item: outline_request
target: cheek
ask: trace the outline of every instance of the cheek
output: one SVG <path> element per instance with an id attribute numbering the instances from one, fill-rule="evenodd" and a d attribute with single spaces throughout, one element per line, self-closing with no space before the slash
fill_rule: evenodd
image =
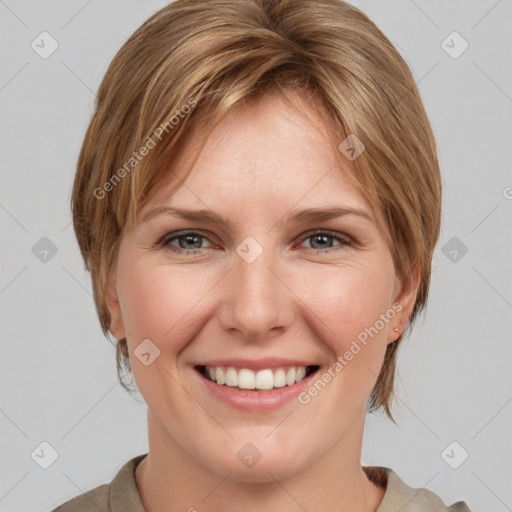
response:
<path id="1" fill-rule="evenodd" d="M 179 268 L 161 264 L 157 265 L 142 261 L 127 258 L 124 262 L 120 262 L 118 273 L 118 290 L 123 319 L 128 332 L 128 343 L 134 348 L 144 339 L 149 338 L 158 346 L 167 351 L 178 352 L 187 344 L 187 327 L 197 326 L 194 319 L 202 309 L 202 300 L 206 290 L 211 288 L 209 276 L 202 272 L 200 280 L 195 276 L 192 267 Z"/>
<path id="2" fill-rule="evenodd" d="M 301 292 L 304 303 L 314 311 L 336 335 L 337 342 L 340 349 L 350 339 L 355 337 L 366 328 L 371 326 L 379 319 L 379 315 L 386 312 L 390 308 L 395 276 L 392 264 L 383 258 L 378 264 L 362 266 L 353 265 L 336 268 L 322 268 L 311 272 L 301 284 Z"/>
<path id="3" fill-rule="evenodd" d="M 225 271 L 213 266 L 200 268 L 191 264 L 167 265 L 125 253 L 118 261 L 118 290 L 123 320 L 126 328 L 130 353 L 143 340 L 148 338 L 161 348 L 162 356 L 178 354 L 216 313 L 216 292 L 223 289 L 233 291 L 221 278 Z M 297 309 L 296 325 L 287 326 L 292 331 L 308 322 L 315 329 L 313 335 L 322 343 L 328 345 L 332 352 L 339 356 L 349 349 L 352 341 L 366 329 L 372 326 L 389 307 L 394 279 L 394 270 L 391 260 L 380 253 L 380 258 L 349 262 L 341 266 L 319 265 L 310 264 L 305 268 L 281 268 L 279 274 L 292 292 L 288 297 L 288 303 L 281 306 Z M 386 328 L 373 339 L 385 338 Z M 237 300 L 235 295 L 229 300 Z"/>
<path id="4" fill-rule="evenodd" d="M 350 410 L 359 407 L 374 386 L 383 361 L 387 344 L 388 323 L 382 320 L 382 315 L 387 316 L 388 322 L 392 318 L 390 310 L 394 281 L 394 271 L 392 263 L 383 258 L 380 263 L 363 267 L 354 266 L 332 269 L 327 273 L 325 268 L 312 273 L 308 278 L 309 288 L 303 283 L 304 302 L 318 318 L 316 330 L 323 333 L 321 342 L 329 346 L 334 361 L 338 358 L 339 363 L 334 371 L 336 376 L 330 392 L 337 393 L 336 402 Z M 311 282 L 316 283 L 313 288 Z"/>

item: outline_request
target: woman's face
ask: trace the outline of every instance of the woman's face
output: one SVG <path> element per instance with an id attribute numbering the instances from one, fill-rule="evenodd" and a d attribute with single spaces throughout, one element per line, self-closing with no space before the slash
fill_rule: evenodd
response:
<path id="1" fill-rule="evenodd" d="M 415 290 L 401 289 L 384 236 L 379 230 L 371 208 L 347 177 L 348 160 L 340 164 L 321 115 L 304 104 L 317 124 L 294 109 L 277 94 L 270 94 L 227 117 L 202 140 L 198 133 L 185 147 L 169 173 L 169 178 L 141 210 L 138 225 L 122 238 L 108 305 L 114 319 L 111 330 L 116 337 L 127 337 L 132 371 L 149 411 L 150 447 L 182 455 L 205 470 L 240 481 L 268 481 L 289 476 L 335 456 L 358 458 L 367 401 L 383 362 L 386 346 L 398 337 L 413 306 Z M 190 212 L 205 211 L 209 218 L 187 219 L 172 213 L 171 208 Z M 305 214 L 311 210 L 329 210 L 337 208 L 350 211 L 343 215 Z M 174 194 L 170 190 L 190 165 L 193 169 Z"/>

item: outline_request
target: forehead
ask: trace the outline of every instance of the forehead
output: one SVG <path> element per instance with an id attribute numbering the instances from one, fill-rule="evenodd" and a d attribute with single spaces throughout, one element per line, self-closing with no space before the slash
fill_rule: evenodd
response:
<path id="1" fill-rule="evenodd" d="M 171 204 L 178 207 L 211 208 L 231 215 L 230 208 L 240 215 L 268 214 L 275 217 L 296 204 L 303 208 L 337 204 L 347 207 L 373 209 L 350 178 L 350 164 L 337 150 L 338 138 L 326 120 L 325 113 L 317 105 L 309 103 L 299 93 L 293 93 L 292 102 L 281 94 L 272 93 L 250 101 L 231 112 L 214 127 L 200 124 L 184 142 L 152 196 L 140 211 L 140 218 L 144 217 L 148 210 L 158 205 Z"/>

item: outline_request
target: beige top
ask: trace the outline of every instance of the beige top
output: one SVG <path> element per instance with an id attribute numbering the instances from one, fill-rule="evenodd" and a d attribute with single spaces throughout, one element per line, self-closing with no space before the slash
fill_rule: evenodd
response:
<path id="1" fill-rule="evenodd" d="M 137 487 L 135 477 L 135 469 L 147 453 L 129 460 L 119 471 L 110 484 L 103 484 L 89 491 L 70 500 L 53 510 L 52 512 L 145 512 Z M 448 507 L 443 502 L 438 496 L 431 491 L 426 489 L 411 488 L 404 483 L 392 469 L 378 466 L 362 466 L 370 480 L 378 485 L 386 486 L 386 491 L 383 499 L 376 512 L 471 512 L 465 502 L 459 501 Z"/>

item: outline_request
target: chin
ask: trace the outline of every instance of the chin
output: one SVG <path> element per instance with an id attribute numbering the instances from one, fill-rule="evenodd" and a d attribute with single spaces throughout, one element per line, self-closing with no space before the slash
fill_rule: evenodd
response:
<path id="1" fill-rule="evenodd" d="M 232 481 L 243 483 L 270 483 L 288 478 L 299 472 L 305 463 L 301 464 L 293 455 L 285 456 L 281 453 L 277 451 L 268 457 L 263 456 L 251 467 L 247 467 L 238 460 L 228 459 L 221 463 L 222 468 L 219 472 L 219 463 L 216 464 L 215 470 L 221 478 L 227 478 Z"/>
<path id="2" fill-rule="evenodd" d="M 211 471 L 218 474 L 222 478 L 226 477 L 233 481 L 251 483 L 267 483 L 287 478 L 299 472 L 308 466 L 308 458 L 303 448 L 292 446 L 292 443 L 284 444 L 281 439 L 270 440 L 266 437 L 272 429 L 265 429 L 265 434 L 238 436 L 234 439 L 230 439 L 227 445 L 221 447 L 214 453 L 205 453 L 206 459 L 201 463 Z M 293 437 L 289 435 L 288 439 L 292 441 Z"/>

